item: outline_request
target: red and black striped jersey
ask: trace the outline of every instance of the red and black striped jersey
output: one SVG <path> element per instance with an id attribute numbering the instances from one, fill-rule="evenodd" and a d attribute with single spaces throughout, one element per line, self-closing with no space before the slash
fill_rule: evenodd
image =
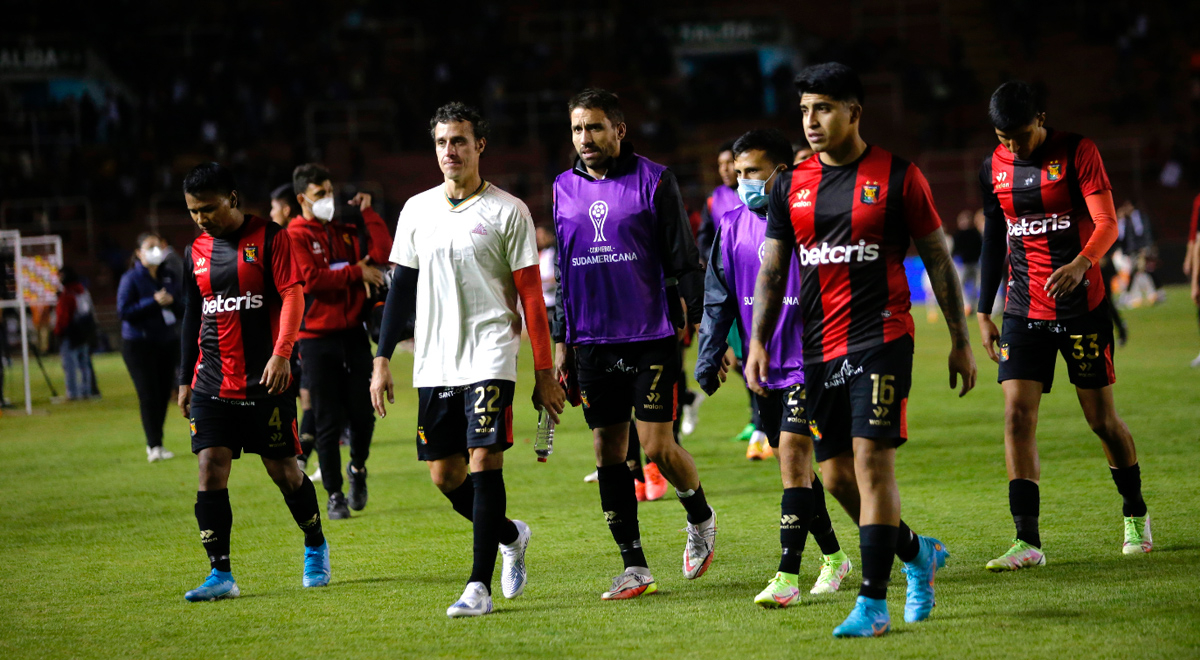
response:
<path id="1" fill-rule="evenodd" d="M 183 369 L 191 375 L 190 385 L 197 394 L 232 399 L 256 399 L 269 397 L 267 388 L 259 383 L 266 364 L 272 355 L 278 334 L 281 305 L 280 291 L 300 282 L 293 269 L 292 245 L 285 230 L 276 223 L 246 214 L 243 225 L 229 235 L 218 237 L 202 234 L 184 251 L 186 315 L 199 315 L 199 324 L 184 323 L 185 334 L 190 330 L 194 337 L 184 336 Z"/>
<path id="2" fill-rule="evenodd" d="M 1098 150 L 1092 141 L 1077 134 L 1048 129 L 1045 140 L 1028 160 L 1017 160 L 1009 150 L 999 145 L 983 163 L 979 177 L 987 225 L 1006 227 L 1009 261 L 1009 275 L 1005 313 L 1040 320 L 1060 320 L 1082 315 L 1096 308 L 1104 299 L 1105 289 L 1098 262 L 1093 264 L 1078 287 L 1067 296 L 1055 299 L 1047 295 L 1044 286 L 1053 272 L 1078 257 L 1096 228 L 1084 198 L 1112 189 Z"/>
<path id="3" fill-rule="evenodd" d="M 801 272 L 800 306 L 804 323 L 804 360 L 822 362 L 914 334 L 909 288 L 903 262 L 912 238 L 923 238 L 941 226 L 926 179 L 916 166 L 877 146 L 870 146 L 856 162 L 843 166 L 829 166 L 814 157 L 781 174 L 770 194 L 767 237 L 794 245 Z"/>

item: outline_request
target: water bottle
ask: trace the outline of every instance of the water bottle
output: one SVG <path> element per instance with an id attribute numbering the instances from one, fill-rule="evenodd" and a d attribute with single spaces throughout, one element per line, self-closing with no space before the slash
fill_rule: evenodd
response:
<path id="1" fill-rule="evenodd" d="M 555 424 L 546 410 L 542 409 L 539 413 L 539 418 L 536 439 L 534 447 L 538 462 L 546 462 L 548 458 L 553 452 L 553 444 Z"/>

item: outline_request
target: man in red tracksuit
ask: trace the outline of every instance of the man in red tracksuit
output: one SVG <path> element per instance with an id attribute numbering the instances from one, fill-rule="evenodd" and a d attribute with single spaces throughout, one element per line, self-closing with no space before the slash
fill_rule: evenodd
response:
<path id="1" fill-rule="evenodd" d="M 309 390 L 316 422 L 316 447 L 325 489 L 329 494 L 327 508 L 329 520 L 349 518 L 349 509 L 362 510 L 367 503 L 366 462 L 375 425 L 369 390 L 372 367 L 371 347 L 365 327 L 367 287 L 380 287 L 384 281 L 382 271 L 369 264 L 387 264 L 392 242 L 385 223 L 371 207 L 371 196 L 361 192 L 348 202 L 362 211 L 363 227 L 335 219 L 333 188 L 329 172 L 318 164 L 298 165 L 293 174 L 293 186 L 301 212 L 288 226 L 298 273 L 304 281 L 305 312 L 299 335 L 305 387 Z M 350 462 L 346 471 L 350 484 L 348 501 L 342 491 L 341 460 L 339 439 L 348 419 L 350 427 Z"/>

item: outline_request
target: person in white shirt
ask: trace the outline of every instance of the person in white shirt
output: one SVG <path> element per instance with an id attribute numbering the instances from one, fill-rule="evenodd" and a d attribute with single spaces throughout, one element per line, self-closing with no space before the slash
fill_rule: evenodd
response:
<path id="1" fill-rule="evenodd" d="M 535 376 L 533 404 L 557 422 L 564 405 L 565 391 L 554 379 L 551 344 L 531 215 L 523 201 L 481 179 L 478 160 L 486 145 L 487 125 L 476 110 L 458 102 L 439 107 L 429 124 L 445 183 L 410 198 L 401 211 L 390 260 L 397 265 L 385 307 L 371 387 L 372 402 L 379 416 L 386 416 L 385 399 L 394 404 L 394 386 L 388 362 L 415 309 L 413 385 L 419 392 L 417 440 L 418 459 L 428 462 L 432 481 L 451 502 L 454 509 L 474 524 L 474 564 L 463 595 L 446 611 L 449 617 L 479 616 L 492 611 L 491 586 L 498 547 L 504 556 L 502 583 L 505 598 L 520 596 L 527 580 L 524 557 L 531 535 L 528 524 L 506 518 L 506 494 L 502 475 L 503 452 L 512 446 L 512 412 L 521 330 L 520 297 L 533 348 Z"/>

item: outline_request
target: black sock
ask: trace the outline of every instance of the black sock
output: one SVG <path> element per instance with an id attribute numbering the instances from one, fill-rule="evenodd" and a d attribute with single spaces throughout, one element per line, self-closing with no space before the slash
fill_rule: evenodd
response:
<path id="1" fill-rule="evenodd" d="M 877 599 L 885 599 L 891 569 L 896 551 L 896 539 L 899 528 L 888 525 L 865 525 L 860 527 L 860 549 L 862 561 L 862 581 L 859 592 L 860 596 Z"/>
<path id="2" fill-rule="evenodd" d="M 455 490 L 442 493 L 451 502 L 453 509 L 469 521 L 473 521 L 474 499 L 475 488 L 474 481 L 469 477 L 462 482 Z"/>
<path id="3" fill-rule="evenodd" d="M 781 555 L 778 571 L 791 574 L 798 574 L 801 565 L 802 555 L 808 533 L 809 523 L 813 516 L 814 497 L 813 488 L 788 488 L 784 489 L 781 501 L 780 533 Z"/>
<path id="4" fill-rule="evenodd" d="M 442 493 L 450 501 L 454 510 L 469 521 L 473 521 L 474 497 L 475 487 L 472 479 L 468 478 L 453 491 Z M 510 544 L 517 540 L 519 532 L 511 520 L 506 519 L 500 526 L 499 542 L 506 545 Z"/>
<path id="5" fill-rule="evenodd" d="M 289 495 L 284 496 L 285 501 L 294 519 L 305 535 L 305 546 L 311 548 L 318 547 L 326 541 L 323 534 L 318 502 L 314 485 L 307 475 L 303 475 L 303 481 L 302 486 Z"/>
<path id="6" fill-rule="evenodd" d="M 312 410 L 304 410 L 300 426 L 300 432 L 299 437 L 301 445 L 301 455 L 307 461 L 311 455 L 315 445 L 316 423 L 316 417 Z"/>
<path id="7" fill-rule="evenodd" d="M 201 541 L 212 568 L 226 572 L 230 572 L 230 535 L 232 524 L 232 513 L 227 489 L 211 491 L 198 491 L 195 507 L 195 513 L 200 531 Z"/>
<path id="8" fill-rule="evenodd" d="M 833 555 L 841 550 L 837 536 L 833 529 L 831 519 L 826 504 L 825 492 L 821 481 L 814 474 L 812 489 L 814 497 L 813 516 L 808 529 L 818 544 L 823 555 Z"/>
<path id="9" fill-rule="evenodd" d="M 494 573 L 501 526 L 505 522 L 506 494 L 501 468 L 472 473 L 471 478 L 474 484 L 474 499 L 473 522 L 474 534 L 472 571 L 468 582 L 482 582 L 491 592 L 491 585 Z"/>
<path id="10" fill-rule="evenodd" d="M 706 501 L 702 486 L 698 484 L 698 487 L 689 495 L 682 493 L 676 488 L 677 495 L 687 514 L 687 521 L 694 525 L 707 521 L 712 517 L 713 513 Z"/>
<path id="11" fill-rule="evenodd" d="M 913 532 L 902 519 L 897 530 L 895 543 L 896 551 L 896 556 L 903 562 L 910 562 L 915 560 L 919 554 L 920 550 L 920 545 L 919 536 Z"/>
<path id="12" fill-rule="evenodd" d="M 1015 526 L 1017 539 L 1025 542 L 1037 548 L 1041 549 L 1041 543 L 1038 522 L 1040 507 L 1040 494 L 1039 485 L 1031 480 L 1023 479 L 1014 479 L 1009 481 L 1009 503 Z"/>
<path id="13" fill-rule="evenodd" d="M 611 533 L 619 548 L 625 568 L 633 566 L 648 567 L 644 553 L 641 547 L 637 515 L 637 502 L 634 490 L 632 473 L 624 462 L 614 465 L 599 467 L 597 471 L 602 508 Z"/>
<path id="14" fill-rule="evenodd" d="M 639 459 L 635 467 L 630 468 L 631 473 L 633 477 L 636 481 L 645 482 L 645 477 L 642 463 L 641 463 Z"/>
<path id="15" fill-rule="evenodd" d="M 1114 482 L 1123 498 L 1123 515 L 1127 517 L 1140 517 L 1146 515 L 1147 508 L 1141 493 L 1141 486 L 1140 465 L 1135 463 L 1134 465 L 1126 468 L 1110 468 Z"/>

